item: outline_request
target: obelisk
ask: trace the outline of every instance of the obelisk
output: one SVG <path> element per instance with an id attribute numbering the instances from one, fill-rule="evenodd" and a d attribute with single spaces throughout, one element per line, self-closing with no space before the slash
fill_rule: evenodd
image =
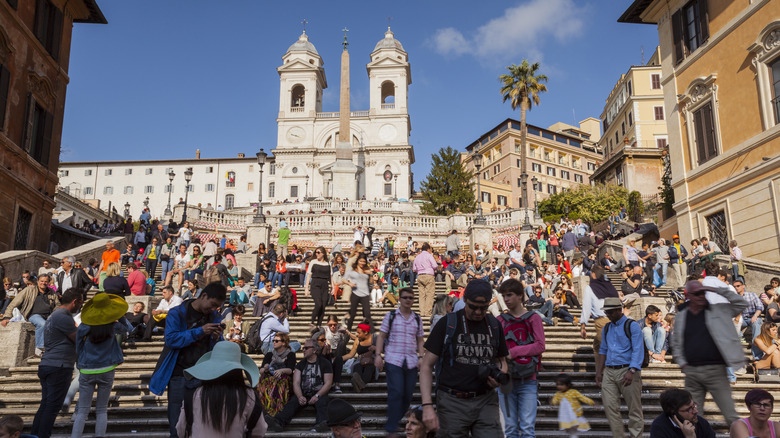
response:
<path id="1" fill-rule="evenodd" d="M 332 194 L 333 198 L 346 199 L 357 199 L 357 184 L 355 178 L 357 171 L 357 166 L 353 163 L 350 122 L 350 101 L 349 62 L 348 44 L 346 33 L 348 29 L 344 28 L 345 35 L 343 44 L 344 48 L 341 60 L 341 77 L 340 100 L 339 133 L 336 145 L 336 160 L 332 168 L 333 182 L 333 189 Z"/>

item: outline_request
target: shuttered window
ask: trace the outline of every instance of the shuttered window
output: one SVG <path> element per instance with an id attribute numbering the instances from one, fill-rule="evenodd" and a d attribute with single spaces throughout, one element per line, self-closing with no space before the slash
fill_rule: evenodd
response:
<path id="1" fill-rule="evenodd" d="M 695 140 L 698 157 L 698 162 L 700 165 L 713 158 L 718 154 L 713 115 L 712 106 L 711 102 L 710 101 L 694 112 L 694 122 Z"/>
<path id="2" fill-rule="evenodd" d="M 55 61 L 58 60 L 60 49 L 63 24 L 63 13 L 49 0 L 37 0 L 36 4 L 34 33 L 36 37 Z"/>
<path id="3" fill-rule="evenodd" d="M 655 106 L 654 109 L 654 114 L 655 120 L 659 121 L 664 120 L 664 110 L 663 106 Z"/>
<path id="4" fill-rule="evenodd" d="M 675 65 L 680 63 L 686 57 L 707 41 L 709 36 L 707 0 L 692 0 L 672 15 L 672 26 L 674 47 Z"/>
<path id="5" fill-rule="evenodd" d="M 33 158 L 45 167 L 48 167 L 52 138 L 52 134 L 54 119 L 53 115 L 48 112 L 35 101 L 31 94 L 28 94 L 25 128 L 25 134 L 23 143 L 25 151 Z"/>
<path id="6" fill-rule="evenodd" d="M 3 131 L 5 126 L 4 124 L 7 105 L 8 105 L 9 88 L 10 82 L 10 71 L 4 66 L 0 64 L 0 131 Z"/>

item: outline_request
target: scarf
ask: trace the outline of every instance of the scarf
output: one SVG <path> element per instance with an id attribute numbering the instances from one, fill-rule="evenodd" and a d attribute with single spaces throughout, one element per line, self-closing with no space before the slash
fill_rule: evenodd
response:
<path id="1" fill-rule="evenodd" d="M 272 358 L 270 364 L 270 368 L 275 369 L 275 370 L 284 368 L 285 362 L 287 356 L 291 351 L 290 347 L 286 347 L 281 353 L 277 352 L 274 348 L 272 351 Z"/>
<path id="2" fill-rule="evenodd" d="M 598 299 L 604 299 L 608 297 L 617 297 L 619 296 L 617 291 L 610 281 L 601 278 L 597 279 L 591 278 L 590 282 L 590 286 L 593 291 L 595 295 Z"/>

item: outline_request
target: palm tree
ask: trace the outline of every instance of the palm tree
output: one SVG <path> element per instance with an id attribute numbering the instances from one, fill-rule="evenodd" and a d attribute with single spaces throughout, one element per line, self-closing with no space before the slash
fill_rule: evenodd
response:
<path id="1" fill-rule="evenodd" d="M 526 123 L 526 112 L 530 110 L 533 104 L 539 105 L 540 101 L 539 94 L 547 91 L 547 87 L 542 83 L 548 80 L 547 75 L 537 75 L 537 71 L 540 67 L 539 63 L 531 64 L 524 58 L 519 66 L 514 64 L 505 68 L 511 73 L 502 75 L 498 78 L 502 82 L 501 92 L 503 96 L 503 102 L 509 100 L 513 110 L 520 106 L 521 138 L 520 142 L 521 156 L 521 177 L 523 205 L 519 206 L 526 209 L 526 224 L 528 220 L 527 214 L 528 202 L 527 184 L 526 145 L 527 130 Z"/>

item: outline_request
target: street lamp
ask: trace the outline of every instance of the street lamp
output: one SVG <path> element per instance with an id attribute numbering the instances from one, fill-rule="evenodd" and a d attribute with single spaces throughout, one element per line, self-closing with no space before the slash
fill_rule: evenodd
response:
<path id="1" fill-rule="evenodd" d="M 262 147 L 256 155 L 259 168 L 260 177 L 258 195 L 258 201 L 257 210 L 255 215 L 253 219 L 253 223 L 265 223 L 265 218 L 262 212 L 262 190 L 263 192 L 262 183 L 263 167 L 266 162 L 267 156 Z M 308 182 L 308 175 L 307 177 L 307 184 Z"/>
<path id="2" fill-rule="evenodd" d="M 124 211 L 124 218 L 126 219 L 129 217 L 130 213 L 130 206 L 129 202 L 125 202 L 127 203 L 124 205 L 125 210 Z"/>
<path id="3" fill-rule="evenodd" d="M 148 210 L 149 199 L 148 195 L 143 202 L 145 208 L 147 208 Z"/>
<path id="4" fill-rule="evenodd" d="M 397 202 L 398 200 L 397 191 L 397 187 L 398 175 L 396 174 L 393 176 L 394 180 L 394 198 Z"/>
<path id="5" fill-rule="evenodd" d="M 534 192 L 534 205 L 535 209 L 534 218 L 537 220 L 541 219 L 538 208 L 537 195 L 537 186 L 538 180 L 535 176 L 531 178 L 533 179 L 532 180 Z"/>
<path id="6" fill-rule="evenodd" d="M 567 220 L 568 220 L 569 209 L 568 205 L 565 205 L 564 208 L 564 215 Z"/>
<path id="7" fill-rule="evenodd" d="M 184 172 L 186 185 L 185 186 L 185 202 L 183 214 L 181 223 L 184 223 L 187 219 L 188 194 L 189 192 L 189 184 L 192 179 L 193 173 L 192 167 L 190 167 Z"/>
<path id="8" fill-rule="evenodd" d="M 305 202 L 308 198 L 308 189 L 309 179 L 310 179 L 309 175 L 306 175 L 305 178 L 305 193 L 304 200 Z"/>
<path id="9" fill-rule="evenodd" d="M 487 223 L 486 219 L 483 215 L 481 195 L 480 170 L 482 166 L 482 156 L 475 147 L 475 150 L 473 156 L 474 166 L 476 170 L 477 176 L 477 215 L 474 220 L 474 225 L 486 225 Z"/>
<path id="10" fill-rule="evenodd" d="M 172 183 L 174 179 L 175 175 L 175 173 L 171 170 L 172 171 L 168 174 L 169 180 L 169 187 L 168 193 L 169 193 L 167 206 L 165 210 L 164 215 L 169 217 L 173 215 L 171 208 L 171 196 L 173 187 Z"/>

